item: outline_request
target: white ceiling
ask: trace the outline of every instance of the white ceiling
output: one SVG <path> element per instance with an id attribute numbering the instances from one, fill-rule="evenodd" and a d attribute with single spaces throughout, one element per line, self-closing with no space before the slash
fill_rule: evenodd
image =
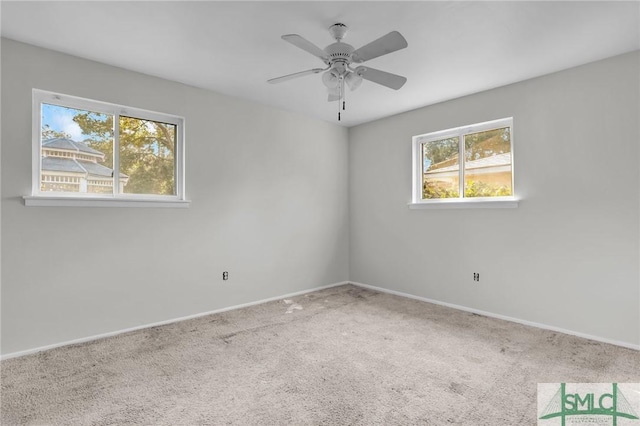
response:
<path id="1" fill-rule="evenodd" d="M 424 106 L 635 50 L 640 49 L 640 2 L 461 2 L 329 1 L 311 2 L 226 2 L 210 1 L 188 2 L 97 2 L 21 2 L 1 1 L 1 36 L 105 63 L 255 101 L 331 122 L 337 122 L 337 103 L 327 103 L 325 89 L 318 74 L 274 85 L 266 84 L 267 79 L 324 65 L 319 59 L 280 39 L 283 34 L 298 33 L 322 48 L 334 41 L 326 30 L 332 23 L 340 22 L 350 26 L 345 41 L 357 48 L 393 30 L 401 32 L 408 41 L 408 48 L 368 61 L 366 65 L 408 77 L 408 82 L 397 92 L 366 80 L 356 92 L 347 92 L 347 109 L 340 124 L 350 126 Z"/>

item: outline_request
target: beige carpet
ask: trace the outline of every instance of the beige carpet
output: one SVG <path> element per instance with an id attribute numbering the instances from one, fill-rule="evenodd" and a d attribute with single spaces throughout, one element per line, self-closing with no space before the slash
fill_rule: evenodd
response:
<path id="1" fill-rule="evenodd" d="M 640 382 L 640 352 L 462 312 L 443 307 L 350 286 L 341 286 L 294 298 L 136 332 L 1 362 L 1 419 L 3 425 L 345 425 L 535 425 L 537 413 L 536 394 L 538 382 Z"/>

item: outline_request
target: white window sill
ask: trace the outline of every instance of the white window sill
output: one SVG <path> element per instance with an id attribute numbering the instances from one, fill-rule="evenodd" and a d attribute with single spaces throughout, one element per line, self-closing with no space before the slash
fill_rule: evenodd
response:
<path id="1" fill-rule="evenodd" d="M 174 199 L 168 200 L 133 198 L 87 198 L 44 196 L 23 196 L 25 206 L 50 207 L 127 207 L 144 208 L 148 207 L 161 208 L 187 208 L 191 205 L 189 200 L 176 200 Z"/>
<path id="2" fill-rule="evenodd" d="M 493 200 L 481 199 L 461 199 L 439 200 L 425 201 L 427 202 L 409 203 L 408 205 L 410 209 L 454 209 L 493 208 L 517 208 L 519 204 L 519 200 L 511 198 L 506 199 Z"/>

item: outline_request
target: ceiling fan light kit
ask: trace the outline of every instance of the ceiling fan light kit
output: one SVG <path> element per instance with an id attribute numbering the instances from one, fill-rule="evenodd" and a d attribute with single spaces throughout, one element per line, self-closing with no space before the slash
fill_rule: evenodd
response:
<path id="1" fill-rule="evenodd" d="M 278 83 L 304 76 L 323 72 L 322 81 L 327 89 L 329 102 L 338 101 L 338 120 L 341 120 L 341 110 L 344 111 L 346 107 L 345 94 L 345 83 L 352 92 L 360 86 L 363 79 L 397 90 L 405 84 L 407 79 L 401 76 L 389 73 L 365 66 L 352 67 L 352 63 L 361 63 L 407 47 L 407 42 L 399 32 L 393 31 L 381 37 L 358 49 L 341 41 L 346 35 L 348 28 L 345 24 L 337 23 L 329 27 L 329 33 L 337 41 L 322 49 L 299 35 L 295 34 L 282 35 L 282 39 L 319 58 L 326 64 L 327 68 L 316 68 L 283 76 L 268 80 L 272 84 Z"/>

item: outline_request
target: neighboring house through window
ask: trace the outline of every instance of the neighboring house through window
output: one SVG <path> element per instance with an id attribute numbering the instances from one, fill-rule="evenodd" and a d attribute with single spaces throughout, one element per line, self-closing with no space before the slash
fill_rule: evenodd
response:
<path id="1" fill-rule="evenodd" d="M 83 143 L 64 138 L 53 138 L 42 141 L 41 192 L 60 192 L 113 194 L 114 170 L 99 163 L 105 162 L 105 154 L 92 148 Z M 120 193 L 124 192 L 124 187 L 127 183 L 129 177 L 121 173 L 118 180 Z"/>

